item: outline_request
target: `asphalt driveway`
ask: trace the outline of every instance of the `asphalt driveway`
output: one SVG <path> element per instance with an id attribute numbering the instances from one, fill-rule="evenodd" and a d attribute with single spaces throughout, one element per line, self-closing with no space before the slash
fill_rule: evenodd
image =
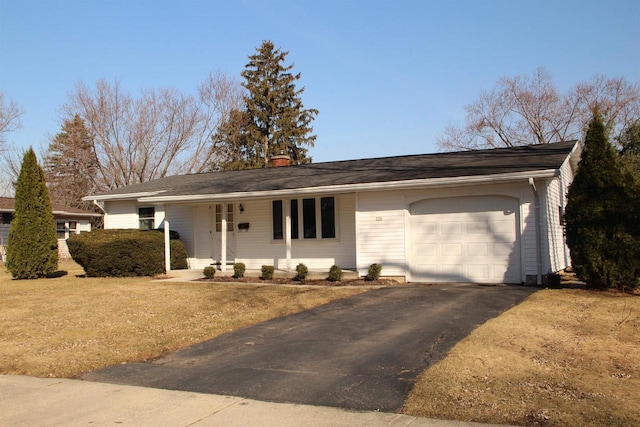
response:
<path id="1" fill-rule="evenodd" d="M 267 401 L 319 405 L 361 410 L 397 411 L 401 407 L 417 376 L 432 364 L 442 359 L 451 348 L 480 324 L 522 301 L 537 289 L 523 286 L 483 286 L 468 284 L 444 284 L 392 287 L 375 290 L 300 313 L 261 323 L 179 351 L 152 362 L 118 365 L 84 375 L 86 380 L 177 390 L 229 395 Z"/>

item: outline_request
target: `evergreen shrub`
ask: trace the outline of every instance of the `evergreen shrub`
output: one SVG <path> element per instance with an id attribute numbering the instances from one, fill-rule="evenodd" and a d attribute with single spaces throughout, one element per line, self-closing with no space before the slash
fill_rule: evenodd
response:
<path id="1" fill-rule="evenodd" d="M 296 267 L 296 275 L 293 280 L 300 281 L 304 281 L 306 278 L 308 274 L 308 269 L 306 265 L 302 263 L 299 263 Z"/>
<path id="2" fill-rule="evenodd" d="M 261 272 L 262 272 L 261 277 L 262 280 L 270 280 L 273 278 L 275 269 L 274 266 L 270 265 L 262 265 Z"/>
<path id="3" fill-rule="evenodd" d="M 233 264 L 234 275 L 232 276 L 235 278 L 243 278 L 246 270 L 246 267 L 244 263 L 239 262 Z"/>
<path id="4" fill-rule="evenodd" d="M 207 279 L 213 279 L 215 275 L 216 271 L 215 267 L 211 266 L 206 266 L 208 267 L 204 267 L 203 272 L 204 277 Z"/>
<path id="5" fill-rule="evenodd" d="M 41 278 L 53 273 L 57 270 L 58 258 L 56 227 L 52 211 L 49 193 L 46 184 L 43 170 L 38 164 L 35 154 L 31 148 L 25 154 L 16 184 L 15 197 L 15 210 L 8 236 L 6 267 L 15 279 L 30 279 Z"/>
<path id="6" fill-rule="evenodd" d="M 343 273 L 341 268 L 338 265 L 334 265 L 330 268 L 327 280 L 333 282 L 340 281 L 342 278 Z"/>
<path id="7" fill-rule="evenodd" d="M 585 281 L 588 287 L 594 289 L 617 288 L 621 290 L 637 288 L 639 284 L 640 270 L 640 223 L 638 219 L 640 211 L 640 187 L 635 179 L 626 176 L 615 151 L 608 139 L 608 131 L 597 111 L 588 127 L 581 159 L 574 180 L 569 189 L 565 217 L 567 244 L 570 249 L 573 268 L 579 278 Z"/>
<path id="8" fill-rule="evenodd" d="M 88 277 L 118 277 L 151 276 L 164 273 L 164 236 L 160 233 L 149 232 L 132 229 L 106 229 L 73 235 L 66 241 L 73 259 L 84 268 Z M 174 239 L 171 243 L 171 269 L 187 268 L 186 251 L 183 242 Z"/>
<path id="9" fill-rule="evenodd" d="M 369 266 L 368 273 L 365 278 L 366 281 L 375 281 L 379 279 L 382 268 L 382 265 L 377 263 L 373 263 L 370 267 Z"/>

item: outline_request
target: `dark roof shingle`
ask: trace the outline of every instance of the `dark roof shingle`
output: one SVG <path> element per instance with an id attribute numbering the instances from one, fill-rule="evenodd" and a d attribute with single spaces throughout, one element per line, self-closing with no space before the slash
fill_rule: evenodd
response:
<path id="1" fill-rule="evenodd" d="M 172 176 L 112 190 L 99 196 L 132 194 L 161 191 L 163 196 L 179 196 L 286 190 L 326 186 L 414 180 L 420 179 L 476 176 L 555 169 L 559 168 L 575 146 L 576 140 L 551 144 L 524 146 L 508 148 L 377 158 L 306 164 L 294 166 Z"/>

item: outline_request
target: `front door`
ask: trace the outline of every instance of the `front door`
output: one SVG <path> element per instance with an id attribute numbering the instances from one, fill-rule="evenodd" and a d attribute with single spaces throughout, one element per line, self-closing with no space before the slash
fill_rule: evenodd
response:
<path id="1" fill-rule="evenodd" d="M 223 203 L 214 205 L 214 228 L 213 245 L 214 259 L 218 262 L 222 262 L 223 227 L 226 231 L 226 264 L 233 264 L 235 259 L 235 204 L 231 203 Z"/>

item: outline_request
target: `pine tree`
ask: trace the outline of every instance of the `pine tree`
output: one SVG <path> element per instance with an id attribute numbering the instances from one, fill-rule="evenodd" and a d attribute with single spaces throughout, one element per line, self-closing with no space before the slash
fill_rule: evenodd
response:
<path id="1" fill-rule="evenodd" d="M 61 132 L 56 135 L 49 146 L 49 153 L 45 160 L 45 172 L 51 195 L 53 200 L 66 206 L 77 208 L 89 208 L 87 202 L 82 202 L 82 197 L 90 194 L 96 190 L 95 185 L 97 170 L 97 160 L 94 150 L 93 137 L 80 116 L 76 114 L 72 119 L 63 121 Z"/>
<path id="2" fill-rule="evenodd" d="M 613 287 L 621 289 L 637 287 L 640 274 L 640 231 L 637 204 L 637 186 L 629 186 L 625 181 L 625 177 L 616 153 L 608 138 L 607 131 L 600 115 L 596 112 L 587 130 L 582 157 L 574 180 L 569 189 L 565 218 L 567 242 L 570 249 L 573 267 L 578 277 L 586 282 L 588 287 L 598 289 Z"/>
<path id="3" fill-rule="evenodd" d="M 35 154 L 31 148 L 25 153 L 16 186 L 14 215 L 9 232 L 7 251 L 7 268 L 15 279 L 31 279 L 43 277 L 56 271 L 58 261 L 57 238 L 54 219 L 51 204 L 43 170 L 38 164 Z"/>
<path id="4" fill-rule="evenodd" d="M 247 80 L 242 84 L 248 91 L 245 101 L 248 124 L 245 132 L 247 139 L 244 143 L 249 150 L 259 153 L 259 163 L 264 167 L 271 156 L 288 153 L 294 165 L 311 161 L 306 147 L 313 147 L 316 137 L 310 133 L 314 130 L 310 125 L 318 113 L 316 109 L 305 109 L 300 98 L 305 88 L 296 89 L 295 82 L 300 79 L 300 74 L 291 74 L 293 65 L 284 66 L 284 61 L 289 53 L 276 49 L 271 41 L 264 41 L 254 55 L 249 56 L 249 62 L 241 74 Z"/>

